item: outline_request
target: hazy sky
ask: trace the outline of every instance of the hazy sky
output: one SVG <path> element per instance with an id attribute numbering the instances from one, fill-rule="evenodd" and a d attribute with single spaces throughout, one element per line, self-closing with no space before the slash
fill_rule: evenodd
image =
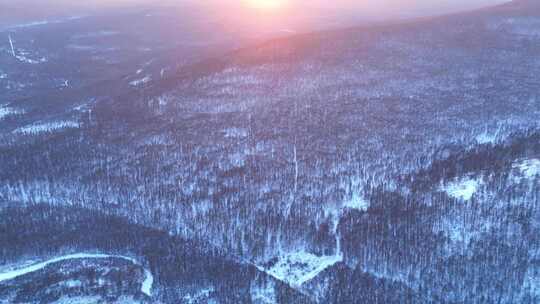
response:
<path id="1" fill-rule="evenodd" d="M 159 1 L 153 0 L 92 0 L 104 4 L 116 4 L 120 3 L 125 4 L 136 2 L 141 3 L 165 3 L 174 4 L 190 2 L 193 3 L 203 3 L 209 5 L 213 3 L 220 3 L 234 6 L 240 3 L 258 2 L 265 3 L 280 2 L 282 6 L 297 7 L 323 7 L 340 10 L 353 10 L 364 13 L 385 15 L 394 13 L 396 10 L 413 11 L 422 11 L 426 13 L 438 13 L 445 10 L 460 10 L 491 5 L 504 2 L 508 2 L 510 0 L 163 0 Z"/>
<path id="2" fill-rule="evenodd" d="M 195 3 L 209 5 L 216 3 L 235 5 L 244 2 L 279 2 L 293 6 L 331 7 L 337 9 L 361 9 L 374 12 L 377 11 L 382 13 L 397 10 L 423 10 L 427 11 L 431 10 L 436 11 L 442 8 L 456 10 L 495 4 L 510 0 L 330 0 L 223 0 L 83 0 L 0 0 L 0 8 L 12 6 L 26 7 L 30 14 L 34 10 L 39 10 L 44 7 L 48 7 L 52 9 L 62 10 L 67 8 L 72 9 L 79 7 L 102 7 L 124 5 L 143 4 L 147 5 Z"/>
<path id="3" fill-rule="evenodd" d="M 187 4 L 196 5 L 219 10 L 230 18 L 242 18 L 252 10 L 254 14 L 267 15 L 282 15 L 288 18 L 302 18 L 304 14 L 333 14 L 338 17 L 340 13 L 349 18 L 353 16 L 366 19 L 384 19 L 413 17 L 417 16 L 439 14 L 508 2 L 510 0 L 83 0 L 0 0 L 0 26 L 13 23 L 47 19 L 61 16 L 90 13 L 105 11 L 112 7 L 151 7 L 167 5 L 183 6 Z M 245 3 L 262 2 L 269 2 L 278 1 L 283 2 L 279 9 L 267 10 L 256 10 Z"/>

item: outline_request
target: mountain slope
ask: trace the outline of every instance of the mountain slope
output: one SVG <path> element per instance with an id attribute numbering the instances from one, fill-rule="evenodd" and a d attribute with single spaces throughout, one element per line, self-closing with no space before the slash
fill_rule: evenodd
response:
<path id="1" fill-rule="evenodd" d="M 0 198 L 26 205 L 42 202 L 57 205 L 77 205 L 128 218 L 132 222 L 157 228 L 220 248 L 241 261 L 249 261 L 271 274 L 274 265 L 293 265 L 286 260 L 301 254 L 344 263 L 332 264 L 355 274 L 355 280 L 367 280 L 369 286 L 380 284 L 385 290 L 398 286 L 403 293 L 443 303 L 477 302 L 532 302 L 540 296 L 533 287 L 537 279 L 538 226 L 538 174 L 518 169 L 533 166 L 540 157 L 538 142 L 540 110 L 539 81 L 540 9 L 535 2 L 521 1 L 493 8 L 397 24 L 316 33 L 275 40 L 184 68 L 175 77 L 151 82 L 137 90 L 97 101 L 79 117 L 80 128 L 51 132 L 37 136 L 12 133 L 6 135 L 12 144 L 0 147 Z M 347 296 L 336 291 L 352 289 L 344 279 L 328 293 L 342 300 Z M 303 288 L 314 281 L 294 286 L 317 300 L 318 291 Z M 510 278 L 513 283 L 495 291 Z"/>

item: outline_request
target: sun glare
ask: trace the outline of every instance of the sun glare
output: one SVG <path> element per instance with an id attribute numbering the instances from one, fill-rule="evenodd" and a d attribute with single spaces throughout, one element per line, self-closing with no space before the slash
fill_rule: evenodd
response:
<path id="1" fill-rule="evenodd" d="M 245 1 L 250 7 L 263 10 L 269 10 L 278 9 L 284 6 L 286 1 L 287 0 L 245 0 Z"/>

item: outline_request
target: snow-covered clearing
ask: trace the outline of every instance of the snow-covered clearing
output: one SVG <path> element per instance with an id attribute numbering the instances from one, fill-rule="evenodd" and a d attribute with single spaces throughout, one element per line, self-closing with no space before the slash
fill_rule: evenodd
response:
<path id="1" fill-rule="evenodd" d="M 476 177 L 466 176 L 454 180 L 454 181 L 441 185 L 440 189 L 445 192 L 451 197 L 466 201 L 470 200 L 480 187 L 484 183 L 481 176 Z M 512 165 L 513 171 L 511 177 L 517 184 L 523 179 L 527 179 L 529 180 L 533 179 L 540 174 L 540 159 L 534 158 L 516 160 Z"/>
<path id="2" fill-rule="evenodd" d="M 442 189 L 444 191 L 451 197 L 462 200 L 467 201 L 471 199 L 483 182 L 477 178 L 477 179 L 469 177 L 465 177 L 450 183 L 443 186 Z"/>
<path id="3" fill-rule="evenodd" d="M 97 254 L 77 253 L 79 254 L 72 254 L 59 257 L 51 259 L 46 261 L 21 268 L 7 271 L 0 273 L 0 282 L 11 280 L 24 275 L 41 270 L 45 268 L 50 265 L 64 261 L 78 259 L 103 259 L 114 258 L 126 260 L 138 266 L 142 266 L 138 261 L 133 258 L 119 255 Z M 141 292 L 151 297 L 151 292 L 154 280 L 152 273 L 148 269 L 144 268 L 145 279 L 144 280 L 141 287 Z"/>
<path id="4" fill-rule="evenodd" d="M 57 122 L 38 123 L 25 126 L 14 130 L 14 134 L 15 133 L 26 135 L 35 135 L 43 133 L 48 133 L 65 129 L 75 129 L 80 127 L 80 123 L 73 121 L 55 121 Z"/>
<path id="5" fill-rule="evenodd" d="M 305 283 L 313 279 L 326 269 L 344 260 L 341 249 L 341 240 L 339 235 L 338 226 L 342 217 L 347 211 L 352 209 L 362 211 L 366 211 L 370 206 L 370 202 L 364 198 L 360 192 L 354 192 L 349 199 L 337 205 L 327 207 L 325 211 L 325 217 L 331 220 L 331 230 L 335 238 L 336 249 L 334 255 L 323 256 L 319 256 L 304 250 L 300 250 L 283 254 L 277 257 L 278 261 L 270 266 L 263 267 L 257 266 L 260 270 L 281 281 L 285 282 L 295 288 L 299 288 Z"/>
<path id="6" fill-rule="evenodd" d="M 278 262 L 266 269 L 263 267 L 258 266 L 259 270 L 263 271 L 277 279 L 287 283 L 293 287 L 297 288 L 316 277 L 319 273 L 343 260 L 342 256 L 338 255 L 332 256 L 318 256 L 308 252 L 300 251 L 281 256 L 280 255 Z"/>

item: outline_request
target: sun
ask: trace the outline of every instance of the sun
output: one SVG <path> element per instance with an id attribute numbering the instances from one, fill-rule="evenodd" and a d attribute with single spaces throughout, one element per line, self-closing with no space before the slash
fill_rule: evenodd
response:
<path id="1" fill-rule="evenodd" d="M 273 10 L 281 8 L 285 5 L 286 0 L 245 0 L 246 4 L 253 8 L 264 10 Z"/>

